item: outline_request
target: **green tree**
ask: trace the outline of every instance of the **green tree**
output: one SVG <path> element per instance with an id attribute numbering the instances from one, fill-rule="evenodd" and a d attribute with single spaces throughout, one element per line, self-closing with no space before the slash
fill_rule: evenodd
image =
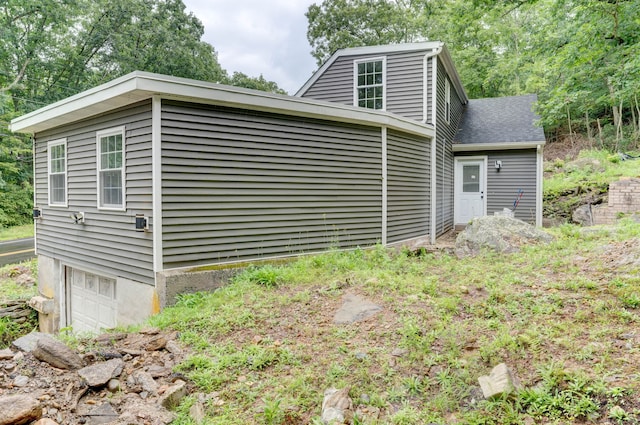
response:
<path id="1" fill-rule="evenodd" d="M 31 142 L 29 138 L 9 133 L 6 127 L 12 118 L 136 70 L 159 73 L 219 83 L 229 83 L 272 92 L 283 92 L 276 84 L 261 77 L 254 78 L 238 73 L 230 77 L 220 65 L 213 47 L 202 40 L 204 29 L 202 23 L 191 13 L 187 13 L 182 0 L 2 0 L 0 7 L 0 226 L 12 225 L 29 219 L 32 199 L 32 167 Z"/>
<path id="2" fill-rule="evenodd" d="M 279 87 L 276 82 L 267 80 L 261 75 L 258 77 L 250 77 L 241 72 L 234 72 L 232 76 L 224 81 L 227 84 L 235 86 L 279 94 L 288 94 L 284 90 Z"/>
<path id="3" fill-rule="evenodd" d="M 327 58 L 337 50 L 342 48 L 416 41 L 422 39 L 421 29 L 424 25 L 425 10 L 430 8 L 427 1 L 411 0 L 324 0 L 320 5 L 312 4 L 305 15 L 309 21 L 307 37 L 312 47 L 312 55 L 317 61 L 318 65 L 322 64 Z"/>

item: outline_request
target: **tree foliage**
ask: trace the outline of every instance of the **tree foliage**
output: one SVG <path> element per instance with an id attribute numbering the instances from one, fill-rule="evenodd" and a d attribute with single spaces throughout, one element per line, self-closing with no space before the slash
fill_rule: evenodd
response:
<path id="1" fill-rule="evenodd" d="M 3 0 L 0 4 L 0 212 L 0 226 L 19 224 L 30 219 L 32 161 L 30 140 L 26 137 L 9 133 L 6 127 L 12 118 L 136 70 L 140 70 L 276 92 L 283 92 L 277 85 L 261 76 L 256 78 L 237 73 L 230 76 L 220 65 L 213 47 L 202 40 L 204 29 L 202 23 L 192 14 L 186 12 L 182 0 Z"/>

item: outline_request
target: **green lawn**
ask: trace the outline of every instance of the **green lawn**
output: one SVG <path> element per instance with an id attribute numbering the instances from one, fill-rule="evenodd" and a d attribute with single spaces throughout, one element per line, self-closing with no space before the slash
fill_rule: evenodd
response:
<path id="1" fill-rule="evenodd" d="M 34 224 L 28 224 L 26 225 L 18 226 L 7 228 L 0 228 L 0 241 L 3 241 L 33 237 L 34 233 Z"/>
<path id="2" fill-rule="evenodd" d="M 640 225 L 628 220 L 613 228 L 582 229 L 567 224 L 555 230 L 556 240 L 551 245 L 526 247 L 521 253 L 505 255 L 489 253 L 462 261 L 451 255 L 397 252 L 381 248 L 329 253 L 301 258 L 287 265 L 270 265 L 251 268 L 237 277 L 232 284 L 215 292 L 183 295 L 177 305 L 152 318 L 151 324 L 180 332 L 182 342 L 194 351 L 177 369 L 192 379 L 201 393 L 209 394 L 204 424 L 266 424 L 319 423 L 324 390 L 331 387 L 348 387 L 357 412 L 354 424 L 550 424 L 587 423 L 634 424 L 640 420 L 638 365 L 640 361 L 640 335 L 637 331 L 640 317 Z M 520 379 L 524 389 L 511 398 L 488 401 L 479 396 L 478 377 L 489 373 L 494 366 L 505 361 Z M 346 293 L 361 295 L 383 307 L 383 311 L 370 319 L 350 325 L 336 325 L 331 320 Z M 187 413 L 196 399 L 195 394 L 183 401 L 175 424 L 193 424 Z"/>

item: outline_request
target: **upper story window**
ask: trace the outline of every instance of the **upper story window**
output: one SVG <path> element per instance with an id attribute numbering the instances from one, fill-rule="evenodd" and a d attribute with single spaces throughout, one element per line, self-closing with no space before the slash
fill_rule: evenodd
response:
<path id="1" fill-rule="evenodd" d="M 98 132 L 97 134 L 98 204 L 98 208 L 108 209 L 125 210 L 125 185 L 124 164 L 125 160 L 124 155 L 124 127 L 119 127 Z"/>
<path id="2" fill-rule="evenodd" d="M 48 152 L 48 203 L 52 206 L 67 206 L 67 146 L 66 139 L 61 139 L 48 142 L 47 148 Z"/>
<path id="3" fill-rule="evenodd" d="M 451 119 L 451 87 L 450 82 L 448 78 L 445 78 L 445 119 L 447 123 L 450 123 Z"/>
<path id="4" fill-rule="evenodd" d="M 385 109 L 385 58 L 377 58 L 358 61 L 354 62 L 355 85 L 354 102 L 357 106 L 381 110 Z"/>

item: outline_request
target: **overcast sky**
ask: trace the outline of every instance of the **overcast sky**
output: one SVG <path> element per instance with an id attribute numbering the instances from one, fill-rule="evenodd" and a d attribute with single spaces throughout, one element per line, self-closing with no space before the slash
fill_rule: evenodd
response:
<path id="1" fill-rule="evenodd" d="M 236 70 L 253 77 L 263 75 L 267 80 L 274 81 L 290 94 L 294 94 L 307 80 L 316 68 L 315 60 L 310 53 L 311 49 L 306 38 L 307 21 L 304 15 L 313 0 L 183 0 L 188 12 L 192 12 L 203 22 L 205 29 L 204 40 L 212 45 L 218 53 L 218 59 L 223 68 L 231 74 Z"/>

